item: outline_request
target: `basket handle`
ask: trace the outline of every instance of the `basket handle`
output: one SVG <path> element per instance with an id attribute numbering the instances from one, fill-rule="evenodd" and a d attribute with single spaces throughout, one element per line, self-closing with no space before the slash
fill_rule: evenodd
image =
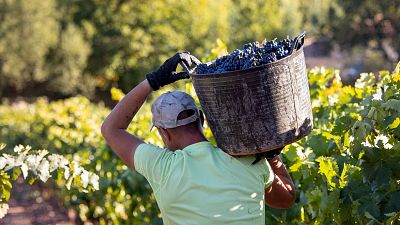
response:
<path id="1" fill-rule="evenodd" d="M 292 43 L 293 43 L 291 48 L 291 52 L 289 53 L 293 53 L 293 52 L 298 50 L 304 45 L 304 41 L 306 32 L 304 30 L 302 33 L 293 39 Z"/>
<path id="2" fill-rule="evenodd" d="M 197 65 L 190 69 L 187 67 L 185 63 L 181 61 L 180 63 L 179 61 L 179 63 L 185 72 L 186 72 L 190 75 L 193 74 L 197 66 Z"/>
<path id="3" fill-rule="evenodd" d="M 183 69 L 183 70 L 189 74 L 190 74 L 190 71 L 184 62 L 180 61 L 182 62 L 179 62 L 179 63 Z"/>

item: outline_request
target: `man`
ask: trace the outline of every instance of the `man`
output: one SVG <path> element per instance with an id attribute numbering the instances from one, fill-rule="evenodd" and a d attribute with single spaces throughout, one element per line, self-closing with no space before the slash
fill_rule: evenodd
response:
<path id="1" fill-rule="evenodd" d="M 197 109 L 192 97 L 183 92 L 175 91 L 163 94 L 152 104 L 153 124 L 157 129 L 166 147 L 165 149 L 144 143 L 141 139 L 127 132 L 127 127 L 149 94 L 162 86 L 172 83 L 177 80 L 190 77 L 186 72 L 176 73 L 178 63 L 183 62 L 189 67 L 200 62 L 188 53 L 184 52 L 176 55 L 164 62 L 158 70 L 147 75 L 145 80 L 130 91 L 115 107 L 102 125 L 102 133 L 106 140 L 113 150 L 130 168 L 134 168 L 148 180 L 154 192 L 165 225 L 212 224 L 265 224 L 265 204 L 277 208 L 290 208 L 295 199 L 295 194 L 293 182 L 279 156 L 280 150 L 270 152 L 265 155 L 269 160 L 262 160 L 256 163 L 254 156 L 232 157 L 218 148 L 211 145 L 204 136 L 202 128 L 203 118 L 201 111 Z"/>

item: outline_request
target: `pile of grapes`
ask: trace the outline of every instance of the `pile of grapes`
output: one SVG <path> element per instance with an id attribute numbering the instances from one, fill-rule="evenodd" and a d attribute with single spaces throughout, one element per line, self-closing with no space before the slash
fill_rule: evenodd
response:
<path id="1" fill-rule="evenodd" d="M 277 61 L 290 55 L 291 54 L 290 50 L 292 45 L 292 41 L 288 36 L 288 38 L 278 41 L 275 40 L 265 41 L 261 43 L 257 42 L 248 43 L 243 46 L 243 50 L 236 49 L 230 54 L 220 57 L 213 61 L 209 63 L 203 64 L 198 65 L 196 69 L 196 74 L 206 74 L 221 73 L 231 71 L 242 70 Z"/>

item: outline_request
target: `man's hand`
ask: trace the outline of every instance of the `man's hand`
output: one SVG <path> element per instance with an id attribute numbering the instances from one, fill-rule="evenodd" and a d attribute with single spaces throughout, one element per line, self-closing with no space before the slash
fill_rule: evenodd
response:
<path id="1" fill-rule="evenodd" d="M 181 52 L 183 53 L 178 53 L 164 62 L 159 69 L 146 75 L 148 81 L 153 90 L 157 90 L 161 87 L 165 85 L 169 84 L 181 79 L 189 78 L 189 74 L 187 72 L 183 72 L 177 73 L 176 71 L 177 65 L 181 62 L 185 63 L 187 67 L 191 67 L 193 63 L 197 65 L 201 63 L 197 58 L 191 55 L 187 52 Z"/>
<path id="2" fill-rule="evenodd" d="M 271 186 L 265 190 L 265 201 L 268 206 L 275 208 L 289 208 L 293 205 L 296 198 L 295 187 L 292 180 L 279 155 L 275 156 L 275 157 L 268 161 L 275 175 L 274 180 Z"/>

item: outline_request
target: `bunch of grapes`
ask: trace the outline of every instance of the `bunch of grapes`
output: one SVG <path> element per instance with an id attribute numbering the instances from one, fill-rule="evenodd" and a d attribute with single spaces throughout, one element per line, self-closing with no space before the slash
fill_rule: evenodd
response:
<path id="1" fill-rule="evenodd" d="M 221 73 L 231 71 L 241 70 L 250 68 L 277 61 L 290 55 L 290 50 L 292 46 L 292 41 L 289 37 L 285 39 L 278 41 L 275 40 L 265 41 L 261 43 L 257 42 L 248 43 L 243 46 L 243 50 L 236 49 L 232 53 L 218 58 L 211 63 L 201 64 L 197 66 L 196 71 L 197 74 L 206 74 Z"/>

